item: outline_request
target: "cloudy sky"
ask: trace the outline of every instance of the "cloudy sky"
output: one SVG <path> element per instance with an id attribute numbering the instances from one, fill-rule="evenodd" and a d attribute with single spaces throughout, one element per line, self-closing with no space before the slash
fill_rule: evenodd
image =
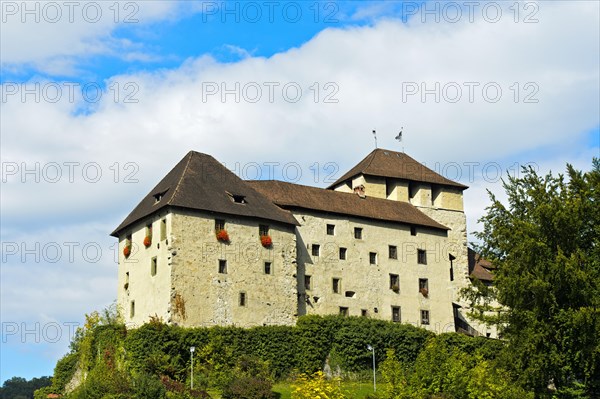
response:
<path id="1" fill-rule="evenodd" d="M 567 162 L 586 170 L 600 150 L 599 93 L 599 3 L 594 1 L 453 2 L 336 1 L 308 2 L 220 1 L 26 2 L 1 0 L 1 152 L 2 164 L 1 219 L 2 260 L 0 272 L 2 328 L 0 382 L 16 375 L 28 378 L 51 374 L 56 361 L 67 351 L 69 334 L 88 312 L 108 306 L 116 297 L 116 241 L 108 235 L 140 200 L 189 149 L 211 154 L 243 178 L 273 178 L 325 187 L 375 148 L 372 130 L 376 128 L 379 147 L 403 151 L 449 178 L 470 186 L 464 195 L 470 233 L 478 229 L 477 222 L 487 203 L 486 189 L 500 194 L 500 177 L 529 164 L 541 172 L 563 172 Z M 393 139 L 402 127 L 404 140 L 400 143 Z"/>

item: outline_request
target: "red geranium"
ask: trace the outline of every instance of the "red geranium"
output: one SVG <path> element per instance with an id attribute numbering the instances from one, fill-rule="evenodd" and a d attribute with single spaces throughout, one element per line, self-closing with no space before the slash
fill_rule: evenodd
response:
<path id="1" fill-rule="evenodd" d="M 151 236 L 146 236 L 144 239 L 143 244 L 144 242 L 145 247 L 149 247 L 151 245 L 152 241 Z"/>
<path id="2" fill-rule="evenodd" d="M 272 246 L 272 240 L 270 236 L 268 235 L 264 235 L 260 237 L 261 243 L 265 248 L 268 248 Z"/>
<path id="3" fill-rule="evenodd" d="M 131 247 L 130 245 L 126 245 L 124 248 L 123 253 L 126 258 L 131 254 Z"/>
<path id="4" fill-rule="evenodd" d="M 219 230 L 216 235 L 217 240 L 223 242 L 229 242 L 229 238 L 228 234 L 226 230 Z"/>

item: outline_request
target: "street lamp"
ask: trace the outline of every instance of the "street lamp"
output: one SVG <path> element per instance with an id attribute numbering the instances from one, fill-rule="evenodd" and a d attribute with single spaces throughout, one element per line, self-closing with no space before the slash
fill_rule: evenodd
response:
<path id="1" fill-rule="evenodd" d="M 195 348 L 193 345 L 191 348 L 190 346 L 191 360 L 191 390 L 193 390 L 193 356 L 195 349 Z"/>
<path id="2" fill-rule="evenodd" d="M 373 364 L 373 380 L 374 392 L 376 392 L 376 367 L 375 354 L 375 350 L 373 346 L 368 344 L 367 349 L 372 352 Z"/>

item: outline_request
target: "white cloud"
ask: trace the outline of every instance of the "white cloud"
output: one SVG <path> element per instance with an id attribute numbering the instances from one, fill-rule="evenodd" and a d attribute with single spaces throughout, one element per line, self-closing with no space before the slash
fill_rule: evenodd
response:
<path id="1" fill-rule="evenodd" d="M 208 57 L 187 60 L 180 68 L 115 77 L 106 85 L 119 90 L 108 91 L 89 113 L 76 112 L 86 103 L 71 103 L 64 94 L 58 103 L 23 101 L 16 95 L 3 102 L 1 126 L 3 167 L 14 161 L 20 170 L 7 177 L 1 193 L 3 219 L 12 229 L 3 231 L 3 239 L 16 242 L 17 232 L 37 222 L 42 241 L 59 234 L 48 231 L 44 224 L 68 224 L 65 235 L 81 241 L 88 237 L 110 243 L 106 235 L 190 148 L 213 155 L 233 169 L 238 162 L 242 171 L 249 162 L 297 162 L 303 170 L 301 182 L 324 186 L 325 162 L 338 164 L 337 177 L 373 149 L 371 130 L 377 128 L 380 147 L 400 149 L 429 165 L 450 162 L 500 162 L 504 168 L 516 161 L 552 165 L 553 171 L 564 171 L 564 163 L 573 158 L 581 165 L 591 152 L 584 143 L 586 132 L 599 126 L 598 111 L 598 2 L 545 2 L 539 4 L 538 24 L 513 23 L 512 15 L 493 25 L 479 17 L 475 23 L 403 23 L 387 19 L 372 26 L 324 30 L 304 45 L 267 58 L 248 57 L 236 63 L 220 64 Z M 59 271 L 27 265 L 25 271 L 14 264 L 2 269 L 3 310 L 29 320 L 37 317 L 72 318 L 85 309 L 103 306 L 115 297 L 116 271 L 105 265 L 79 269 L 64 264 Z M 10 62 L 42 63 L 60 56 L 69 57 L 84 53 L 108 51 L 105 38 L 115 28 L 110 24 L 90 26 L 72 25 L 57 33 L 42 24 L 32 31 L 10 26 L 11 34 L 23 34 L 25 46 L 34 46 L 35 52 L 9 48 Z M 50 163 L 80 162 L 73 184 L 62 169 L 63 177 L 58 183 L 32 182 L 32 175 L 22 175 L 22 164 L 31 169 L 39 161 L 41 169 Z M 453 104 L 442 98 L 438 104 L 430 94 L 423 103 L 418 95 L 402 98 L 403 85 L 433 88 L 437 82 L 449 89 L 456 83 L 463 89 L 463 100 Z M 487 200 L 484 190 L 488 183 L 479 179 L 472 182 L 466 198 L 470 233 Z M 92 161 L 100 165 L 104 177 L 97 183 L 87 182 L 81 168 Z M 481 86 L 491 82 L 502 89 L 501 100 L 493 104 L 482 97 Z M 290 83 L 288 95 L 293 97 L 296 82 L 302 89 L 302 97 L 296 104 L 286 100 L 281 87 Z M 473 102 L 465 100 L 468 94 L 465 82 L 479 82 Z M 231 93 L 221 102 L 222 85 L 233 91 L 239 82 L 239 103 Z M 126 173 L 134 170 L 137 184 L 123 182 Z M 251 104 L 256 86 L 262 89 L 262 100 Z M 404 141 L 400 146 L 393 138 L 404 125 Z M 273 102 L 268 102 L 270 82 L 277 82 Z M 203 99 L 203 91 L 217 87 L 220 93 Z M 538 103 L 523 103 L 524 95 L 532 93 Z M 314 182 L 314 162 L 321 166 L 318 182 Z M 119 162 L 120 177 L 114 183 L 114 163 Z M 513 100 L 515 87 L 519 87 L 519 102 Z M 138 103 L 123 103 L 127 94 Z M 326 95 L 338 102 L 325 103 Z M 165 10 L 154 10 L 156 19 Z M 129 161 L 134 169 L 124 169 Z M 26 280 L 30 286 L 18 288 Z"/>
<path id="2" fill-rule="evenodd" d="M 128 60 L 131 45 L 129 41 L 115 38 L 115 32 L 120 28 L 135 28 L 151 24 L 163 20 L 172 20 L 184 14 L 195 10 L 194 2 L 166 1 L 143 1 L 139 2 L 127 1 L 107 2 L 103 1 L 59 2 L 46 0 L 27 2 L 8 1 L 3 0 L 0 5 L 2 12 L 0 43 L 2 50 L 2 69 L 10 70 L 27 65 L 38 71 L 55 76 L 74 76 L 81 71 L 76 68 L 82 58 L 98 55 L 122 56 Z M 145 59 L 140 54 L 137 59 Z M 145 55 L 152 59 L 153 55 Z"/>

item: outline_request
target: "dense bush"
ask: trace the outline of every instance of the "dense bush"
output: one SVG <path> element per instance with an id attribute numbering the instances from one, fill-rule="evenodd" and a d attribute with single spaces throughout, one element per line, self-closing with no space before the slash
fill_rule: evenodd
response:
<path id="1" fill-rule="evenodd" d="M 516 378 L 508 374 L 491 354 L 493 348 L 501 349 L 502 344 L 497 341 L 460 336 L 456 334 L 442 334 L 430 339 L 413 364 L 404 363 L 397 358 L 393 350 L 388 351 L 387 356 L 380 369 L 384 380 L 387 384 L 383 392 L 378 395 L 379 399 L 412 399 L 435 398 L 470 399 L 533 399 L 533 394 L 522 389 L 516 382 Z"/>
<path id="2" fill-rule="evenodd" d="M 242 376 L 233 379 L 225 386 L 221 395 L 222 399 L 270 399 L 274 398 L 274 394 L 272 391 L 272 383 L 266 379 L 249 376 Z"/>
<path id="3" fill-rule="evenodd" d="M 347 397 L 341 389 L 339 379 L 327 379 L 323 373 L 319 371 L 309 376 L 303 373 L 296 381 L 292 395 L 292 399 L 347 399 Z"/>
<path id="4" fill-rule="evenodd" d="M 64 393 L 64 386 L 71 379 L 76 367 L 87 374 L 86 380 L 68 398 L 104 399 L 108 397 L 177 399 L 207 396 L 205 390 L 213 387 L 222 392 L 225 399 L 244 398 L 270 398 L 273 381 L 297 375 L 313 375 L 313 379 L 305 376 L 302 383 L 310 393 L 311 385 L 319 386 L 322 382 L 318 374 L 323 368 L 327 359 L 334 370 L 339 369 L 354 376 L 371 371 L 372 355 L 366 345 L 374 346 L 378 366 L 384 362 L 386 349 L 391 349 L 402 366 L 396 371 L 400 379 L 409 375 L 422 377 L 410 379 L 410 384 L 425 392 L 465 392 L 490 383 L 482 375 L 493 374 L 488 368 L 503 346 L 502 342 L 481 338 L 474 338 L 453 334 L 443 334 L 436 336 L 431 332 L 408 325 L 364 318 L 333 316 L 306 316 L 299 318 L 297 326 L 267 326 L 246 329 L 235 327 L 184 328 L 154 321 L 136 329 L 126 330 L 122 324 L 113 321 L 109 325 L 98 314 L 86 317 L 86 326 L 78 335 L 71 354 L 64 357 L 57 365 L 54 388 L 60 388 L 57 393 Z M 194 385 L 198 390 L 190 391 L 191 346 L 196 348 L 194 355 Z M 500 373 L 498 378 L 507 378 Z"/>
<path id="5" fill-rule="evenodd" d="M 237 361 L 234 369 L 229 373 L 228 379 L 222 388 L 222 399 L 270 399 L 274 398 L 272 387 L 273 383 L 270 374 L 269 367 L 269 363 L 254 357 L 242 355 Z"/>

